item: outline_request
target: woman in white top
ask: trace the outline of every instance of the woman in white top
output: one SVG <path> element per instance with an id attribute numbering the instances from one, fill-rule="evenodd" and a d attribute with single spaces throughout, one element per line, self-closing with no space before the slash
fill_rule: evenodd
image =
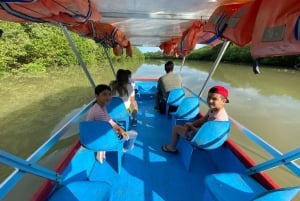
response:
<path id="1" fill-rule="evenodd" d="M 130 84 L 127 70 L 119 69 L 117 72 L 116 80 L 112 81 L 110 84 L 110 86 L 112 90 L 112 95 L 115 96 L 119 96 L 123 101 L 127 110 L 131 113 L 133 118 L 132 125 L 132 126 L 136 126 L 137 124 L 137 117 L 138 107 L 137 103 L 135 99 L 135 93 L 134 89 L 131 84 Z"/>
<path id="2" fill-rule="evenodd" d="M 132 86 L 132 87 L 135 91 L 135 83 L 133 77 L 132 79 L 132 74 L 130 70 L 126 70 L 128 74 L 129 82 Z"/>

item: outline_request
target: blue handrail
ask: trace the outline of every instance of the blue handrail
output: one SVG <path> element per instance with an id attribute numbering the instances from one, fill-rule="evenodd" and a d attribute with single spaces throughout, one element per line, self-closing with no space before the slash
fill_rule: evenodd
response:
<path id="1" fill-rule="evenodd" d="M 300 157 L 300 148 L 296 149 L 285 154 L 283 154 L 275 148 L 263 140 L 250 130 L 246 128 L 235 120 L 230 117 L 230 121 L 234 123 L 232 124 L 241 131 L 245 135 L 264 149 L 269 153 L 275 157 L 270 160 L 250 168 L 246 171 L 251 174 L 282 165 L 286 166 L 294 173 L 300 177 L 300 169 L 298 165 L 292 161 Z M 35 164 L 39 160 L 51 149 L 71 126 L 76 123 L 78 119 L 84 115 L 93 104 L 96 100 L 92 100 L 91 102 L 86 105 L 72 118 L 56 132 L 28 158 L 24 160 L 24 164 Z M 0 184 L 0 200 L 7 194 L 24 175 L 24 169 L 22 170 L 17 164 L 13 166 L 20 169 L 14 171 L 7 179 Z M 188 91 L 195 96 L 199 96 L 188 88 L 184 87 Z M 207 101 L 200 97 L 198 99 L 206 105 L 207 105 Z M 46 172 L 46 176 L 51 175 L 54 171 Z M 44 169 L 39 167 L 36 169 Z M 30 171 L 25 170 L 30 173 Z M 36 174 L 39 175 L 40 173 Z"/>
<path id="2" fill-rule="evenodd" d="M 284 165 L 288 165 L 292 161 L 300 158 L 300 148 L 297 148 L 287 153 L 274 158 L 257 165 L 248 169 L 247 172 L 249 175 L 252 174 L 266 170 L 277 166 Z M 292 171 L 299 176 L 300 176 L 299 168 L 298 171 L 294 172 L 292 169 Z"/>
<path id="3" fill-rule="evenodd" d="M 42 145 L 30 156 L 26 159 L 26 163 L 34 164 L 44 156 L 59 140 L 66 132 L 69 128 L 77 122 L 89 109 L 93 104 L 96 100 L 94 98 L 91 102 L 86 105 L 76 114 L 65 124 L 57 131 Z M 13 188 L 20 179 L 24 176 L 25 172 L 20 170 L 21 169 L 16 169 L 16 170 L 0 184 L 0 200 Z"/>
<path id="4" fill-rule="evenodd" d="M 25 172 L 27 172 L 49 179 L 60 182 L 61 181 L 61 177 L 59 174 L 52 170 L 44 167 L 37 164 L 31 163 L 25 160 L 7 152 L 0 150 L 0 163 L 2 163 Z"/>
<path id="5" fill-rule="evenodd" d="M 89 109 L 93 104 L 95 101 L 96 100 L 92 100 L 91 102 L 86 105 L 75 115 L 64 125 L 57 131 L 41 146 L 30 156 L 27 160 L 31 162 L 35 162 L 39 160 L 45 154 L 63 135 L 69 128 L 77 122 L 77 120 L 81 118 Z"/>

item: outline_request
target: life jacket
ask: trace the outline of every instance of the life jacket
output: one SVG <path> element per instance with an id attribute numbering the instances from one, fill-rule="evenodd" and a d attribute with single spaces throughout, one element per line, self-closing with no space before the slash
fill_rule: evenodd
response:
<path id="1" fill-rule="evenodd" d="M 204 32 L 204 25 L 205 21 L 200 20 L 198 21 L 193 22 L 192 26 L 185 31 L 182 36 L 181 40 L 178 44 L 175 50 L 175 55 L 180 55 L 184 57 L 188 56 L 193 49 L 195 48 L 196 44 L 204 44 L 212 46 L 214 46 L 218 44 L 224 42 L 216 37 L 215 38 L 215 34 L 208 32 Z"/>
<path id="2" fill-rule="evenodd" d="M 168 56 L 173 52 L 175 48 L 177 48 L 178 43 L 180 42 L 181 38 L 176 38 L 172 39 L 166 42 L 161 43 L 159 47 L 162 51 L 163 49 L 163 54 L 166 56 Z"/>
<path id="3" fill-rule="evenodd" d="M 97 10 L 96 6 L 92 0 L 42 0 L 29 3 L 0 3 L 0 18 L 7 21 L 20 22 L 25 22 L 29 21 L 34 22 L 50 22 L 57 23 L 57 22 L 70 25 L 73 24 L 85 22 L 89 20 L 100 20 L 100 15 Z"/>
<path id="4" fill-rule="evenodd" d="M 224 42 L 221 38 L 217 37 L 216 36 L 215 34 L 210 32 L 205 32 L 203 29 L 203 31 L 197 34 L 198 35 L 197 42 L 199 44 L 203 44 L 213 47 L 223 42 Z"/>
<path id="5" fill-rule="evenodd" d="M 113 51 L 116 56 L 119 56 L 123 54 L 123 48 L 126 48 L 126 55 L 128 56 L 132 56 L 132 51 L 130 42 L 124 32 L 120 31 L 118 28 L 111 24 L 107 23 L 89 21 L 89 22 L 72 26 L 68 26 L 68 29 L 79 34 L 92 39 L 108 48 L 113 48 Z"/>
<path id="6" fill-rule="evenodd" d="M 124 32 L 123 32 L 113 25 L 111 24 L 98 22 L 94 22 L 94 28 L 96 31 L 96 35 L 94 39 L 96 41 L 102 42 L 106 44 L 110 47 L 113 48 L 113 51 L 116 56 L 119 56 L 123 54 L 123 48 L 127 48 L 126 53 L 131 54 L 126 56 L 132 56 L 132 52 L 130 43 L 127 37 Z"/>
<path id="7" fill-rule="evenodd" d="M 74 19 L 76 23 L 81 23 L 85 22 L 89 20 L 94 21 L 98 21 L 102 18 L 101 17 L 98 11 L 94 2 L 95 1 L 89 0 L 42 0 L 42 4 L 43 3 L 49 8 L 51 8 L 51 12 L 53 13 L 52 18 L 55 18 L 55 21 L 59 21 L 58 22 L 62 21 L 62 23 L 69 24 L 74 24 Z"/>
<path id="8" fill-rule="evenodd" d="M 193 22 L 192 26 L 187 29 L 187 30 L 183 32 L 181 40 L 178 44 L 176 50 L 175 49 L 176 54 L 178 54 L 184 57 L 188 56 L 190 53 L 195 47 L 197 43 L 198 37 L 198 33 L 202 32 L 203 28 L 203 25 L 201 21 L 196 21 L 194 22 Z"/>
<path id="9" fill-rule="evenodd" d="M 252 39 L 252 35 L 256 18 L 257 13 L 260 2 L 258 1 L 249 2 L 241 0 L 234 4 L 226 4 L 226 1 L 224 1 L 224 4 L 218 7 L 213 13 L 210 17 L 208 21 L 204 26 L 204 31 L 214 33 L 218 38 L 230 40 L 235 44 L 239 46 L 243 46 L 249 44 Z"/>
<path id="10" fill-rule="evenodd" d="M 253 38 L 250 49 L 252 56 L 255 58 L 271 56 L 294 55 L 300 54 L 300 4 L 299 0 L 274 1 L 270 0 L 261 0 L 259 11 L 257 15 L 253 33 Z"/>

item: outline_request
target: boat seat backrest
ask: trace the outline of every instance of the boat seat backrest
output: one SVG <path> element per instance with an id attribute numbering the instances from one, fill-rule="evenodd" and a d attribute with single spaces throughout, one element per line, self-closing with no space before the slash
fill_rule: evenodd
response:
<path id="1" fill-rule="evenodd" d="M 97 151 L 111 151 L 118 150 L 121 145 L 122 147 L 122 144 L 118 137 L 113 128 L 108 122 L 104 121 L 82 121 L 84 122 L 80 122 L 80 136 L 79 134 L 81 144 L 86 148 L 90 150 Z"/>
<path id="2" fill-rule="evenodd" d="M 153 86 L 148 88 L 144 86 L 138 85 L 137 90 L 139 95 L 144 95 L 142 94 L 150 95 L 154 95 L 157 89 L 156 86 Z"/>
<path id="3" fill-rule="evenodd" d="M 203 124 L 192 139 L 193 140 L 189 141 L 183 138 L 180 141 L 179 146 L 178 144 L 179 153 L 186 169 L 189 170 L 190 168 L 192 156 L 194 152 L 194 150 L 198 149 L 202 149 L 207 150 L 216 149 L 222 145 L 227 139 L 228 138 L 231 126 L 231 122 L 229 121 L 208 121 Z"/>
<path id="4" fill-rule="evenodd" d="M 169 93 L 166 103 L 167 105 L 172 106 L 179 106 L 183 99 L 184 99 L 185 95 L 185 93 L 184 88 L 175 88 L 177 89 L 172 89 Z"/>
<path id="5" fill-rule="evenodd" d="M 278 201 L 276 200 L 284 201 L 288 201 L 293 200 L 293 199 L 300 191 L 300 186 L 297 186 L 293 187 L 289 187 L 272 190 L 270 190 L 257 196 L 253 201 L 273 201 L 271 200 Z"/>
<path id="6" fill-rule="evenodd" d="M 121 98 L 117 96 L 113 96 L 109 104 L 107 104 L 106 109 L 107 107 L 107 111 L 112 119 L 118 123 L 119 123 L 127 130 L 129 129 L 130 117 L 131 116 L 125 106 L 124 102 Z"/>
<path id="7" fill-rule="evenodd" d="M 118 137 L 111 124 L 105 121 L 85 121 L 80 123 L 80 141 L 83 147 L 90 150 L 95 151 L 93 152 L 104 151 L 109 152 L 110 156 L 107 160 L 114 169 L 120 174 L 121 168 L 122 154 L 123 142 Z"/>
<path id="8" fill-rule="evenodd" d="M 169 118 L 169 113 L 177 110 L 178 107 L 182 101 L 185 97 L 185 92 L 184 88 L 174 88 L 176 89 L 172 89 L 168 94 L 168 96 L 166 102 L 166 113 L 168 116 Z"/>
<path id="9" fill-rule="evenodd" d="M 199 98 L 197 97 L 185 97 L 181 102 L 178 107 L 176 111 L 177 112 L 169 113 L 177 119 L 185 119 L 187 120 L 195 118 L 199 113 L 200 109 L 200 105 Z"/>
<path id="10" fill-rule="evenodd" d="M 112 96 L 111 100 L 107 106 L 106 105 L 107 110 L 110 115 L 114 115 L 118 114 L 120 116 L 128 116 L 128 112 L 125 106 L 124 102 L 121 97 L 116 96 Z"/>
<path id="11" fill-rule="evenodd" d="M 232 172 L 225 173 L 221 173 L 213 174 L 206 176 L 205 181 L 205 191 L 203 200 L 211 200 L 220 201 L 218 200 L 227 201 L 241 201 L 239 200 L 248 201 L 290 201 L 298 194 L 300 190 L 300 186 L 276 189 L 272 190 L 268 190 L 265 188 L 258 182 L 250 176 L 243 174 Z"/>
<path id="12" fill-rule="evenodd" d="M 177 123 L 177 121 L 191 121 L 196 118 L 199 114 L 200 110 L 200 102 L 198 97 L 193 96 L 191 97 L 184 97 L 180 104 L 175 112 L 169 112 L 170 117 L 171 115 L 172 121 L 171 125 L 176 125 Z"/>
<path id="13" fill-rule="evenodd" d="M 210 150 L 208 149 L 214 149 L 220 147 L 227 139 L 228 138 L 231 127 L 231 122 L 229 121 L 206 121 L 200 128 L 197 132 L 196 134 L 191 141 L 192 145 L 198 148 Z"/>

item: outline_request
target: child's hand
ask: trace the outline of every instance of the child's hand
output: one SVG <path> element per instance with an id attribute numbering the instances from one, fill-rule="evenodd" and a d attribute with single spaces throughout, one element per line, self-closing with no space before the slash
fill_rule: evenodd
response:
<path id="1" fill-rule="evenodd" d="M 119 135 L 117 136 L 121 139 L 123 138 L 127 140 L 129 139 L 129 138 L 128 134 L 120 127 L 117 125 L 114 126 L 115 132 Z"/>
<path id="2" fill-rule="evenodd" d="M 192 123 L 187 122 L 187 123 L 184 124 L 184 127 L 189 130 L 193 127 Z"/>
<path id="3" fill-rule="evenodd" d="M 126 140 L 130 139 L 129 138 L 129 135 L 125 132 L 127 131 L 124 131 L 121 127 L 120 129 L 120 135 Z"/>
<path id="4" fill-rule="evenodd" d="M 125 140 L 129 140 L 129 135 L 124 131 L 122 132 L 121 133 L 121 134 Z"/>

